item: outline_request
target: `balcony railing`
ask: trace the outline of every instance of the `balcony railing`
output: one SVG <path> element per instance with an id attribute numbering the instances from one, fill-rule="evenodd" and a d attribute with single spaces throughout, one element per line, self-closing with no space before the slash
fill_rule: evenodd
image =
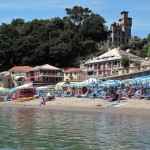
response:
<path id="1" fill-rule="evenodd" d="M 41 73 L 38 75 L 33 75 L 36 76 L 41 76 L 54 77 L 60 77 L 64 75 L 60 73 Z"/>
<path id="2" fill-rule="evenodd" d="M 86 75 L 86 79 L 91 78 L 102 78 L 102 75 Z"/>
<path id="3" fill-rule="evenodd" d="M 118 65 L 113 65 L 113 68 L 118 68 Z"/>
<path id="4" fill-rule="evenodd" d="M 111 66 L 107 66 L 107 69 L 112 69 Z"/>

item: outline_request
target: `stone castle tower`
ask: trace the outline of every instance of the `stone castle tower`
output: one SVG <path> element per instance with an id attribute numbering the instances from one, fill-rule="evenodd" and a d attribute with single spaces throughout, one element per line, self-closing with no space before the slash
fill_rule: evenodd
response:
<path id="1" fill-rule="evenodd" d="M 111 24 L 111 26 L 109 32 L 108 38 L 109 44 L 118 46 L 125 45 L 129 45 L 129 41 L 131 38 L 131 30 L 132 22 L 132 18 L 130 18 L 128 17 L 128 13 L 127 11 L 123 11 L 122 13 L 121 11 L 121 18 L 119 19 L 119 23 L 113 22 L 115 23 Z"/>

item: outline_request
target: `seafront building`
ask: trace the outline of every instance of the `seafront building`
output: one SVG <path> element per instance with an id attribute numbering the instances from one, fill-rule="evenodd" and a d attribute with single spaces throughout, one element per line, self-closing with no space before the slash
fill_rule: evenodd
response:
<path id="1" fill-rule="evenodd" d="M 9 71 L 8 69 L 10 75 L 9 84 L 10 89 L 11 88 L 23 85 L 25 83 L 26 79 L 26 72 L 30 70 L 32 68 L 29 66 L 16 66 L 12 67 Z"/>
<path id="2" fill-rule="evenodd" d="M 129 45 L 129 42 L 131 38 L 131 30 L 132 22 L 132 18 L 128 17 L 128 13 L 130 13 L 126 11 L 122 11 L 121 14 L 121 18 L 119 19 L 119 23 L 114 22 L 113 24 L 112 22 L 109 32 L 108 39 L 109 45 L 114 45 L 118 46 L 125 45 Z"/>
<path id="3" fill-rule="evenodd" d="M 54 85 L 63 80 L 63 74 L 61 73 L 61 69 L 48 64 L 43 65 L 34 67 L 26 72 L 26 83 L 33 83 L 34 86 L 51 85 Z"/>
<path id="4" fill-rule="evenodd" d="M 4 71 L 0 73 L 0 87 L 7 88 L 11 88 L 10 77 L 10 75 L 8 71 Z"/>
<path id="5" fill-rule="evenodd" d="M 64 71 L 64 81 L 81 81 L 85 80 L 85 73 L 84 68 L 70 68 L 65 70 Z"/>
<path id="6" fill-rule="evenodd" d="M 132 73 L 144 70 L 149 70 L 150 68 L 150 61 L 135 55 L 131 54 L 130 51 L 131 50 L 124 51 L 119 49 L 119 47 L 111 50 L 109 48 L 108 52 L 105 53 L 95 58 L 94 58 L 88 60 L 84 63 L 86 76 L 85 78 L 87 79 L 92 78 L 102 78 L 111 76 L 122 75 L 130 73 Z M 122 66 L 120 61 L 123 56 L 128 56 L 128 57 L 130 61 L 130 66 L 126 69 Z M 141 65 L 138 67 L 134 65 L 134 62 L 141 62 Z"/>

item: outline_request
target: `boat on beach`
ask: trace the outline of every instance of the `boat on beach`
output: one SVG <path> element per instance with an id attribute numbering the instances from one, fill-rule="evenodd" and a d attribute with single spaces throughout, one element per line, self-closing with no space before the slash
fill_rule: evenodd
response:
<path id="1" fill-rule="evenodd" d="M 36 98 L 35 93 L 36 93 L 36 89 L 34 88 L 21 88 L 17 89 L 16 97 L 14 101 L 15 102 L 20 102 L 32 100 Z"/>

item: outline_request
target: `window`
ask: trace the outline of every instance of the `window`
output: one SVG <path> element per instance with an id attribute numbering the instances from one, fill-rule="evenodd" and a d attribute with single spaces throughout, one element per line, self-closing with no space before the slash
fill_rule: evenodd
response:
<path id="1" fill-rule="evenodd" d="M 117 41 L 117 37 L 114 37 L 114 41 Z"/>
<path id="2" fill-rule="evenodd" d="M 14 74 L 14 72 L 11 73 Z"/>
<path id="3" fill-rule="evenodd" d="M 45 80 L 47 83 L 49 80 L 49 78 L 46 77 Z"/>
<path id="4" fill-rule="evenodd" d="M 76 71 L 74 74 L 76 75 Z"/>
<path id="5" fill-rule="evenodd" d="M 66 73 L 66 77 L 68 74 L 69 73 Z"/>
<path id="6" fill-rule="evenodd" d="M 55 78 L 55 82 L 59 82 L 59 78 Z"/>

